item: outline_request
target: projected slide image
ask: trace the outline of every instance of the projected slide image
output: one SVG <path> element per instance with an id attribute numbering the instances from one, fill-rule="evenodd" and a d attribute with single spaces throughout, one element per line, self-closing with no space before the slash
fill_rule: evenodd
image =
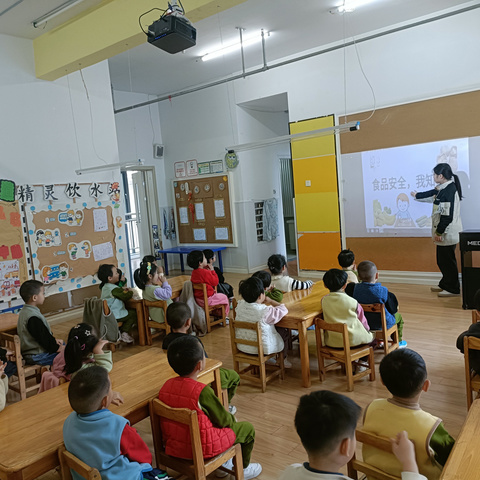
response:
<path id="1" fill-rule="evenodd" d="M 456 139 L 456 140 L 436 142 L 365 152 L 361 152 L 365 217 L 365 228 L 367 233 L 389 233 L 394 236 L 406 229 L 411 233 L 418 235 L 429 235 L 431 226 L 431 204 L 414 200 L 410 195 L 410 191 L 425 191 L 435 188 L 432 169 L 438 163 L 449 163 L 456 174 L 469 177 L 469 162 L 468 139 Z"/>

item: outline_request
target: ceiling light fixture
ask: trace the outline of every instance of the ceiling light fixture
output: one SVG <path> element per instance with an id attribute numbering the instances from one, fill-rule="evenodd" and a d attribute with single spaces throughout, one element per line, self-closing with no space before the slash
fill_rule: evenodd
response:
<path id="1" fill-rule="evenodd" d="M 360 129 L 360 121 L 353 121 L 347 123 L 316 130 L 294 134 L 281 136 L 250 143 L 248 143 L 231 146 L 226 147 L 226 150 L 243 151 L 260 148 L 291 142 L 310 139 L 339 133 L 343 133 L 352 131 L 356 131 Z"/>
<path id="2" fill-rule="evenodd" d="M 258 43 L 262 42 L 262 32 L 260 31 L 251 36 L 243 37 L 242 41 L 237 42 L 222 48 L 209 52 L 201 57 L 203 61 L 207 61 L 241 49 L 243 44 L 243 48 Z M 264 39 L 270 36 L 272 32 L 264 32 Z"/>
<path id="3" fill-rule="evenodd" d="M 372 0 L 345 0 L 341 5 L 331 10 L 330 11 L 331 14 L 338 14 L 349 13 L 355 11 L 356 8 L 372 2 Z"/>
<path id="4" fill-rule="evenodd" d="M 129 168 L 141 166 L 144 164 L 144 160 L 139 158 L 137 162 L 132 162 L 124 164 L 122 163 L 107 164 L 94 167 L 83 168 L 81 169 L 75 170 L 75 174 L 80 175 L 90 173 L 94 173 L 104 171 L 113 170 L 117 168 Z"/>
<path id="5" fill-rule="evenodd" d="M 77 4 L 85 0 L 69 0 L 61 5 L 40 17 L 32 21 L 32 25 L 36 28 L 50 20 L 69 9 Z"/>

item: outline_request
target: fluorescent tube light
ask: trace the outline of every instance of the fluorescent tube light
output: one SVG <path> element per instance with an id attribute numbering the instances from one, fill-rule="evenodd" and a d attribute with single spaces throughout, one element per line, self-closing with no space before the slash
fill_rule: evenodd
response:
<path id="1" fill-rule="evenodd" d="M 52 19 L 58 15 L 64 12 L 84 0 L 69 0 L 42 16 L 36 19 L 31 24 L 36 28 L 41 25 Z"/>
<path id="2" fill-rule="evenodd" d="M 262 42 L 262 36 L 261 32 L 257 32 L 257 33 L 249 37 L 244 37 L 242 43 L 239 41 L 230 45 L 221 48 L 208 53 L 202 56 L 202 61 L 207 61 L 212 59 L 217 58 L 226 54 L 234 52 L 240 49 L 243 43 L 243 48 L 258 43 Z M 270 32 L 264 32 L 264 38 L 270 37 Z"/>
<path id="3" fill-rule="evenodd" d="M 125 164 L 119 163 L 100 165 L 100 166 L 84 168 L 76 170 L 74 172 L 78 175 L 90 173 L 94 173 L 104 171 L 112 170 L 118 168 L 126 168 L 142 166 L 144 164 L 144 160 L 140 159 L 139 158 L 138 162 L 133 162 Z"/>
<path id="4" fill-rule="evenodd" d="M 349 13 L 355 11 L 356 8 L 372 2 L 372 0 L 345 0 L 341 5 L 332 10 L 329 12 L 333 14 L 338 13 Z"/>
<path id="5" fill-rule="evenodd" d="M 243 151 L 291 142 L 303 140 L 352 131 L 356 131 L 360 129 L 360 122 L 351 121 L 347 123 L 316 130 L 294 134 L 281 136 L 250 143 L 248 143 L 231 146 L 226 147 L 226 150 Z"/>

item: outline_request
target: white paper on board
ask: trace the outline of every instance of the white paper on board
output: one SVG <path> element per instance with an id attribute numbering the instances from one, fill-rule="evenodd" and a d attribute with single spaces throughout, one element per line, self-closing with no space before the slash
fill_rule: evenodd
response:
<path id="1" fill-rule="evenodd" d="M 206 233 L 206 229 L 202 228 L 203 229 L 193 229 L 194 236 L 194 240 L 197 241 L 205 241 L 207 240 Z"/>
<path id="2" fill-rule="evenodd" d="M 224 200 L 222 199 L 218 200 L 214 200 L 215 216 L 217 218 L 221 218 L 225 217 Z"/>
<path id="3" fill-rule="evenodd" d="M 93 211 L 94 223 L 94 231 L 97 232 L 106 231 L 108 230 L 107 213 L 106 209 L 94 209 Z"/>
<path id="4" fill-rule="evenodd" d="M 111 242 L 101 243 L 103 244 L 94 245 L 92 248 L 94 256 L 94 260 L 96 261 L 100 261 L 104 260 L 108 258 L 114 257 L 113 247 Z"/>
<path id="5" fill-rule="evenodd" d="M 204 204 L 202 203 L 195 203 L 195 216 L 197 220 L 197 221 L 201 221 L 205 220 L 204 208 Z"/>
<path id="6" fill-rule="evenodd" d="M 215 230 L 215 239 L 218 240 L 227 240 L 229 239 L 228 228 L 226 227 L 216 227 Z"/>
<path id="7" fill-rule="evenodd" d="M 187 207 L 181 207 L 179 208 L 180 222 L 182 224 L 187 224 L 189 223 L 188 218 L 188 211 Z"/>

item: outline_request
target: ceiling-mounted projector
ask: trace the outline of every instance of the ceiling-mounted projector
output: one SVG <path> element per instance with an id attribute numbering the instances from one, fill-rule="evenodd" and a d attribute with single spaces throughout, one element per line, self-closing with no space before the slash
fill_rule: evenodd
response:
<path id="1" fill-rule="evenodd" d="M 173 0 L 168 5 L 168 10 L 163 14 L 161 18 L 148 27 L 147 39 L 149 43 L 169 53 L 173 54 L 184 50 L 196 45 L 196 30 L 191 24 L 189 20 L 185 18 L 183 8 L 178 7 L 177 0 Z"/>

